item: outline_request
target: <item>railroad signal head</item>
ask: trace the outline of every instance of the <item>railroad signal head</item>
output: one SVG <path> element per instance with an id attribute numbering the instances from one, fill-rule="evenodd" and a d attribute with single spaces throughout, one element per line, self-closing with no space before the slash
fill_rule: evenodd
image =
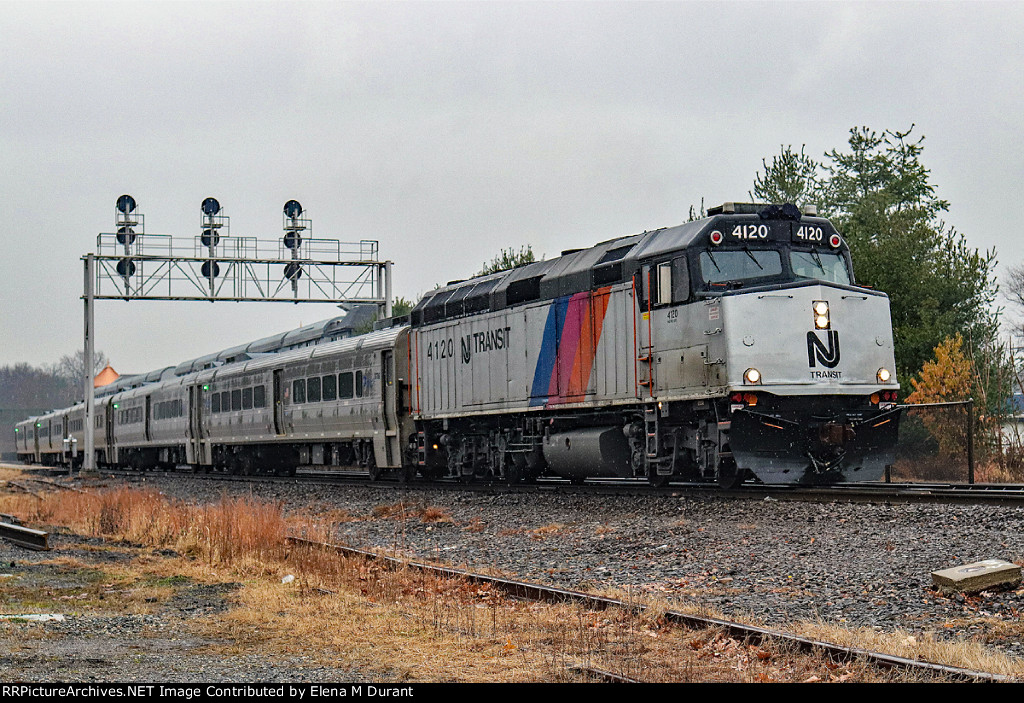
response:
<path id="1" fill-rule="evenodd" d="M 136 267 L 131 258 L 121 258 L 116 265 L 116 270 L 119 275 L 125 278 L 131 277 L 136 272 Z"/>
<path id="2" fill-rule="evenodd" d="M 203 213 L 209 216 L 217 215 L 220 211 L 221 207 L 218 201 L 212 197 L 207 197 L 202 201 L 201 208 Z"/>
<path id="3" fill-rule="evenodd" d="M 288 232 L 283 238 L 284 246 L 290 249 L 297 249 L 301 246 L 302 238 L 297 232 Z"/>
<path id="4" fill-rule="evenodd" d="M 207 261 L 202 264 L 201 273 L 204 278 L 211 278 L 211 268 L 212 270 L 212 277 L 216 277 L 219 276 L 220 270 L 219 266 L 217 262 Z"/>
<path id="5" fill-rule="evenodd" d="M 201 242 L 203 246 L 216 246 L 219 241 L 219 233 L 213 229 L 205 229 L 201 236 Z"/>
<path id="6" fill-rule="evenodd" d="M 293 262 L 288 264 L 285 268 L 284 274 L 285 278 L 291 281 L 295 281 L 302 277 L 302 266 Z"/>
<path id="7" fill-rule="evenodd" d="M 119 244 L 132 244 L 135 240 L 137 235 L 132 227 L 123 226 L 118 228 L 116 235 L 116 239 Z"/>
<path id="8" fill-rule="evenodd" d="M 118 211 L 126 215 L 132 212 L 136 207 L 136 202 L 134 198 L 127 194 L 123 194 L 116 200 L 116 206 Z"/>
<path id="9" fill-rule="evenodd" d="M 291 219 L 295 219 L 299 217 L 303 211 L 301 204 L 296 200 L 290 200 L 285 203 L 283 211 L 285 215 Z"/>

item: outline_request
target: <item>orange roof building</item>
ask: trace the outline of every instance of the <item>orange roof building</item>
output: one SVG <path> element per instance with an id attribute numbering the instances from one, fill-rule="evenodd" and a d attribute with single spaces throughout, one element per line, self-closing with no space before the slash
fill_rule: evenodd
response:
<path id="1" fill-rule="evenodd" d="M 97 374 L 94 380 L 94 388 L 105 386 L 115 381 L 119 378 L 119 374 L 108 364 L 99 374 Z"/>

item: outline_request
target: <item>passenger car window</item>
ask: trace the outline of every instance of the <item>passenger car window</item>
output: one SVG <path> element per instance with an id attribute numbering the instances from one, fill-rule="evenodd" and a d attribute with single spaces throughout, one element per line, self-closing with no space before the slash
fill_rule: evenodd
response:
<path id="1" fill-rule="evenodd" d="M 211 397 L 211 413 L 221 413 L 221 399 L 219 393 L 214 393 Z"/>
<path id="2" fill-rule="evenodd" d="M 363 397 L 363 371 L 360 370 L 355 372 L 355 393 L 357 397 Z"/>
<path id="3" fill-rule="evenodd" d="M 298 379 L 293 382 L 293 388 L 292 399 L 294 403 L 306 403 L 306 392 L 305 379 Z"/>
<path id="4" fill-rule="evenodd" d="M 241 389 L 231 390 L 231 410 L 242 410 L 241 395 Z"/>
<path id="5" fill-rule="evenodd" d="M 352 372 L 344 372 L 339 375 L 339 397 L 342 399 L 349 399 L 353 397 L 354 393 L 353 376 Z"/>
<path id="6" fill-rule="evenodd" d="M 320 377 L 313 377 L 306 380 L 306 393 L 308 402 L 319 402 L 321 399 L 321 382 Z"/>
<path id="7" fill-rule="evenodd" d="M 266 393 L 265 388 L 262 384 L 254 387 L 254 408 L 264 408 L 266 405 Z"/>
<path id="8" fill-rule="evenodd" d="M 243 388 L 242 391 L 242 409 L 247 410 L 252 409 L 253 405 L 253 388 Z"/>
<path id="9" fill-rule="evenodd" d="M 325 401 L 334 401 L 337 397 L 337 378 L 334 374 L 322 376 L 322 399 Z"/>

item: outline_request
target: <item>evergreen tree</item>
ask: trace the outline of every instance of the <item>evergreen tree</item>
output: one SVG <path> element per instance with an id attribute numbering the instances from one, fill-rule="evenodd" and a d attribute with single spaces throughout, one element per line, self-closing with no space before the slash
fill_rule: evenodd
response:
<path id="1" fill-rule="evenodd" d="M 518 266 L 536 261 L 531 245 L 525 245 L 517 252 L 513 249 L 502 249 L 499 255 L 494 258 L 489 264 L 485 263 L 483 269 L 476 275 L 485 275 L 507 270 L 514 268 Z"/>
<path id="2" fill-rule="evenodd" d="M 937 197 L 929 172 L 921 160 L 923 138 L 909 139 L 913 126 L 905 132 L 886 131 L 879 134 L 865 127 L 850 129 L 848 151 L 830 150 L 821 164 L 787 146 L 755 176 L 754 195 L 774 203 L 788 198 L 801 204 L 817 202 L 820 215 L 830 218 L 850 246 L 858 283 L 885 291 L 890 297 L 894 331 L 897 373 L 905 389 L 943 340 L 962 333 L 973 357 L 998 366 L 1003 363 L 990 351 L 996 343 L 999 312 L 992 307 L 998 288 L 995 281 L 996 251 L 981 252 L 968 246 L 965 236 L 939 219 L 950 203 Z M 983 376 L 994 379 L 988 402 L 990 414 L 999 414 L 1008 392 L 1002 369 L 987 369 Z"/>

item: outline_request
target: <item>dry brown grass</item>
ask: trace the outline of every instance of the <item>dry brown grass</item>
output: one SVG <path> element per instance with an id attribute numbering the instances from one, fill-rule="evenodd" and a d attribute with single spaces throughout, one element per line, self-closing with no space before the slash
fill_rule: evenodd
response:
<path id="1" fill-rule="evenodd" d="M 435 506 L 429 506 L 424 503 L 400 501 L 395 503 L 376 505 L 372 511 L 372 517 L 378 519 L 390 519 L 401 521 L 417 518 L 426 523 L 453 523 L 454 521 L 446 509 Z"/>

